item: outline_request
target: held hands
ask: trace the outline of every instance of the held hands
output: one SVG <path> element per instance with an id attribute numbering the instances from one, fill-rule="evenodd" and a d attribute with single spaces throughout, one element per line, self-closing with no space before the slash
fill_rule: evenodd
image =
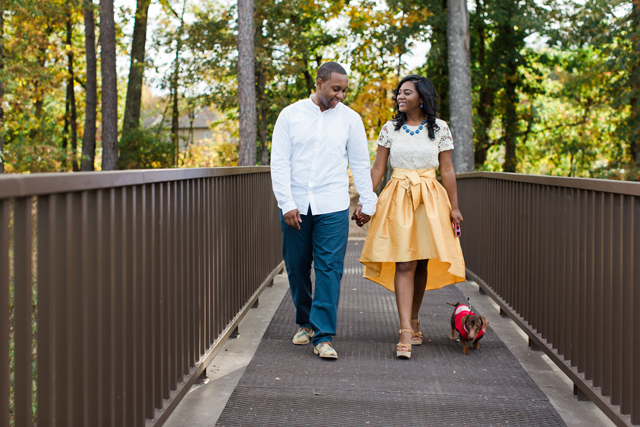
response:
<path id="1" fill-rule="evenodd" d="M 370 216 L 366 214 L 362 213 L 362 205 L 358 204 L 357 208 L 355 209 L 354 213 L 351 218 L 352 220 L 356 221 L 356 223 L 360 228 L 370 220 Z"/>
<path id="2" fill-rule="evenodd" d="M 302 221 L 298 209 L 294 209 L 283 215 L 283 216 L 285 223 L 290 227 L 300 230 L 300 224 Z"/>

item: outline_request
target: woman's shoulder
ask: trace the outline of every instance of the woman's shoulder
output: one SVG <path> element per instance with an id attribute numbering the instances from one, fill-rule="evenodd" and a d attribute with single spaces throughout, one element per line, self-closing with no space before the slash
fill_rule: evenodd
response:
<path id="1" fill-rule="evenodd" d="M 436 118 L 436 126 L 437 124 L 439 128 L 444 129 L 442 128 L 447 128 L 449 127 L 447 122 L 438 118 Z"/>

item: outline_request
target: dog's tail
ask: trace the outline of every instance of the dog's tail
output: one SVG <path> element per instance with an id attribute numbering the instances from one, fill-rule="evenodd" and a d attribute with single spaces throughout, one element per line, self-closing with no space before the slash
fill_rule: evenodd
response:
<path id="1" fill-rule="evenodd" d="M 448 303 L 447 301 L 447 304 L 452 306 L 456 307 L 460 305 L 460 302 L 454 303 L 456 304 Z"/>

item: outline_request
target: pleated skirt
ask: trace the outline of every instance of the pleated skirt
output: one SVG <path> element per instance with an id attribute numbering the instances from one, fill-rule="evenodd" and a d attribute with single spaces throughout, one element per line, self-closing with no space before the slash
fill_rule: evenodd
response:
<path id="1" fill-rule="evenodd" d="M 360 260 L 364 267 L 364 277 L 394 291 L 394 282 L 396 262 L 403 262 L 428 259 L 428 274 L 425 290 L 438 289 L 450 284 L 465 281 L 465 266 L 459 238 L 455 234 L 450 215 L 451 207 L 448 195 L 445 189 L 436 179 L 436 169 L 421 170 L 401 169 L 396 168 L 393 172 L 392 178 L 380 195 L 375 215 L 371 218 L 370 225 Z"/>

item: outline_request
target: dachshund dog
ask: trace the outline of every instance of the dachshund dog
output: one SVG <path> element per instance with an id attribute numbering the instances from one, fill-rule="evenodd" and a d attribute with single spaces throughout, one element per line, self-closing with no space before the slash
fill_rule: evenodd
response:
<path id="1" fill-rule="evenodd" d="M 473 347 L 476 351 L 479 347 L 479 342 L 485 333 L 489 323 L 485 317 L 476 315 L 468 306 L 457 302 L 456 304 L 446 303 L 455 307 L 454 311 L 451 317 L 451 330 L 450 339 L 455 341 L 454 331 L 458 331 L 460 341 L 462 344 L 464 354 L 470 354 L 468 341 L 473 341 Z"/>

